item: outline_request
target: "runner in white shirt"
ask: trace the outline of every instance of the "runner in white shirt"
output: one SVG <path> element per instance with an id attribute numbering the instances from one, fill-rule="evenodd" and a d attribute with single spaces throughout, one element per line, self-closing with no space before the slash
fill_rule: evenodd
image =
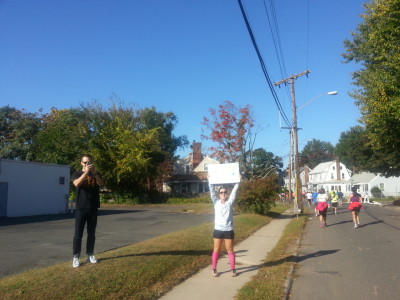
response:
<path id="1" fill-rule="evenodd" d="M 234 236 L 233 217 L 234 213 L 233 209 L 233 205 L 239 185 L 239 183 L 236 183 L 229 197 L 227 190 L 224 186 L 219 189 L 219 199 L 215 193 L 215 188 L 213 184 L 209 184 L 209 188 L 212 201 L 214 205 L 215 217 L 215 223 L 213 236 L 214 240 L 214 247 L 212 255 L 212 263 L 213 275 L 214 277 L 218 276 L 217 269 L 216 271 L 220 251 L 222 246 L 222 243 L 225 242 L 225 247 L 228 253 L 232 273 L 232 277 L 236 276 L 234 247 Z"/>

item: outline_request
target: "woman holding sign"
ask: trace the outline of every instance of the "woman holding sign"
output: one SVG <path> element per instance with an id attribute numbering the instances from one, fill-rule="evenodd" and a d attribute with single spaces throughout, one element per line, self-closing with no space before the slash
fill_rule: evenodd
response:
<path id="1" fill-rule="evenodd" d="M 212 255 L 212 263 L 213 275 L 214 277 L 218 276 L 216 268 L 217 266 L 219 255 L 223 242 L 225 243 L 225 247 L 228 253 L 229 260 L 233 277 L 236 276 L 235 262 L 234 243 L 233 216 L 234 214 L 233 209 L 233 205 L 239 185 L 240 184 L 236 182 L 233 189 L 229 197 L 226 187 L 219 188 L 218 197 L 215 193 L 215 185 L 211 184 L 209 179 L 209 188 L 212 201 L 214 205 L 215 217 L 215 223 L 213 235 L 214 241 L 214 247 Z"/>

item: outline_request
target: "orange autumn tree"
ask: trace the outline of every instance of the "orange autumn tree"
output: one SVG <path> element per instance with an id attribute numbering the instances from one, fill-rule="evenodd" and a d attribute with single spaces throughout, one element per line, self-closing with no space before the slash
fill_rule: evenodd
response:
<path id="1" fill-rule="evenodd" d="M 202 134 L 202 139 L 210 140 L 216 143 L 216 146 L 211 147 L 208 149 L 212 152 L 211 156 L 223 163 L 239 162 L 241 167 L 241 174 L 247 174 L 247 162 L 246 153 L 250 150 L 254 143 L 254 137 L 251 130 L 254 126 L 254 120 L 251 115 L 250 106 L 248 105 L 242 108 L 235 106 L 231 101 L 224 101 L 223 104 L 218 105 L 218 109 L 210 108 L 209 111 L 211 118 L 203 117 L 203 124 L 209 132 L 209 135 Z"/>

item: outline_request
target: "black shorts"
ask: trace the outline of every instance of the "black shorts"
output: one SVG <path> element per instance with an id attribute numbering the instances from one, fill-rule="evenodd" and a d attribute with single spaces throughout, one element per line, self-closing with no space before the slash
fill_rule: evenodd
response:
<path id="1" fill-rule="evenodd" d="M 337 207 L 338 205 L 338 203 L 336 202 L 332 202 L 332 207 Z"/>
<path id="2" fill-rule="evenodd" d="M 234 239 L 234 232 L 233 230 L 229 231 L 226 231 L 214 230 L 213 234 L 213 238 L 218 239 Z"/>

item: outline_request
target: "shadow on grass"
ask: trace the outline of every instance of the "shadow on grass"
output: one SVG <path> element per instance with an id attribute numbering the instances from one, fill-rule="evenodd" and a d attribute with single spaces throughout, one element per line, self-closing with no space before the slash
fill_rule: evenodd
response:
<path id="1" fill-rule="evenodd" d="M 145 253 L 139 253 L 123 255 L 100 258 L 99 261 L 104 261 L 117 259 L 121 259 L 130 257 L 151 256 L 195 256 L 208 255 L 211 257 L 212 250 L 186 250 L 182 251 L 164 251 Z"/>

